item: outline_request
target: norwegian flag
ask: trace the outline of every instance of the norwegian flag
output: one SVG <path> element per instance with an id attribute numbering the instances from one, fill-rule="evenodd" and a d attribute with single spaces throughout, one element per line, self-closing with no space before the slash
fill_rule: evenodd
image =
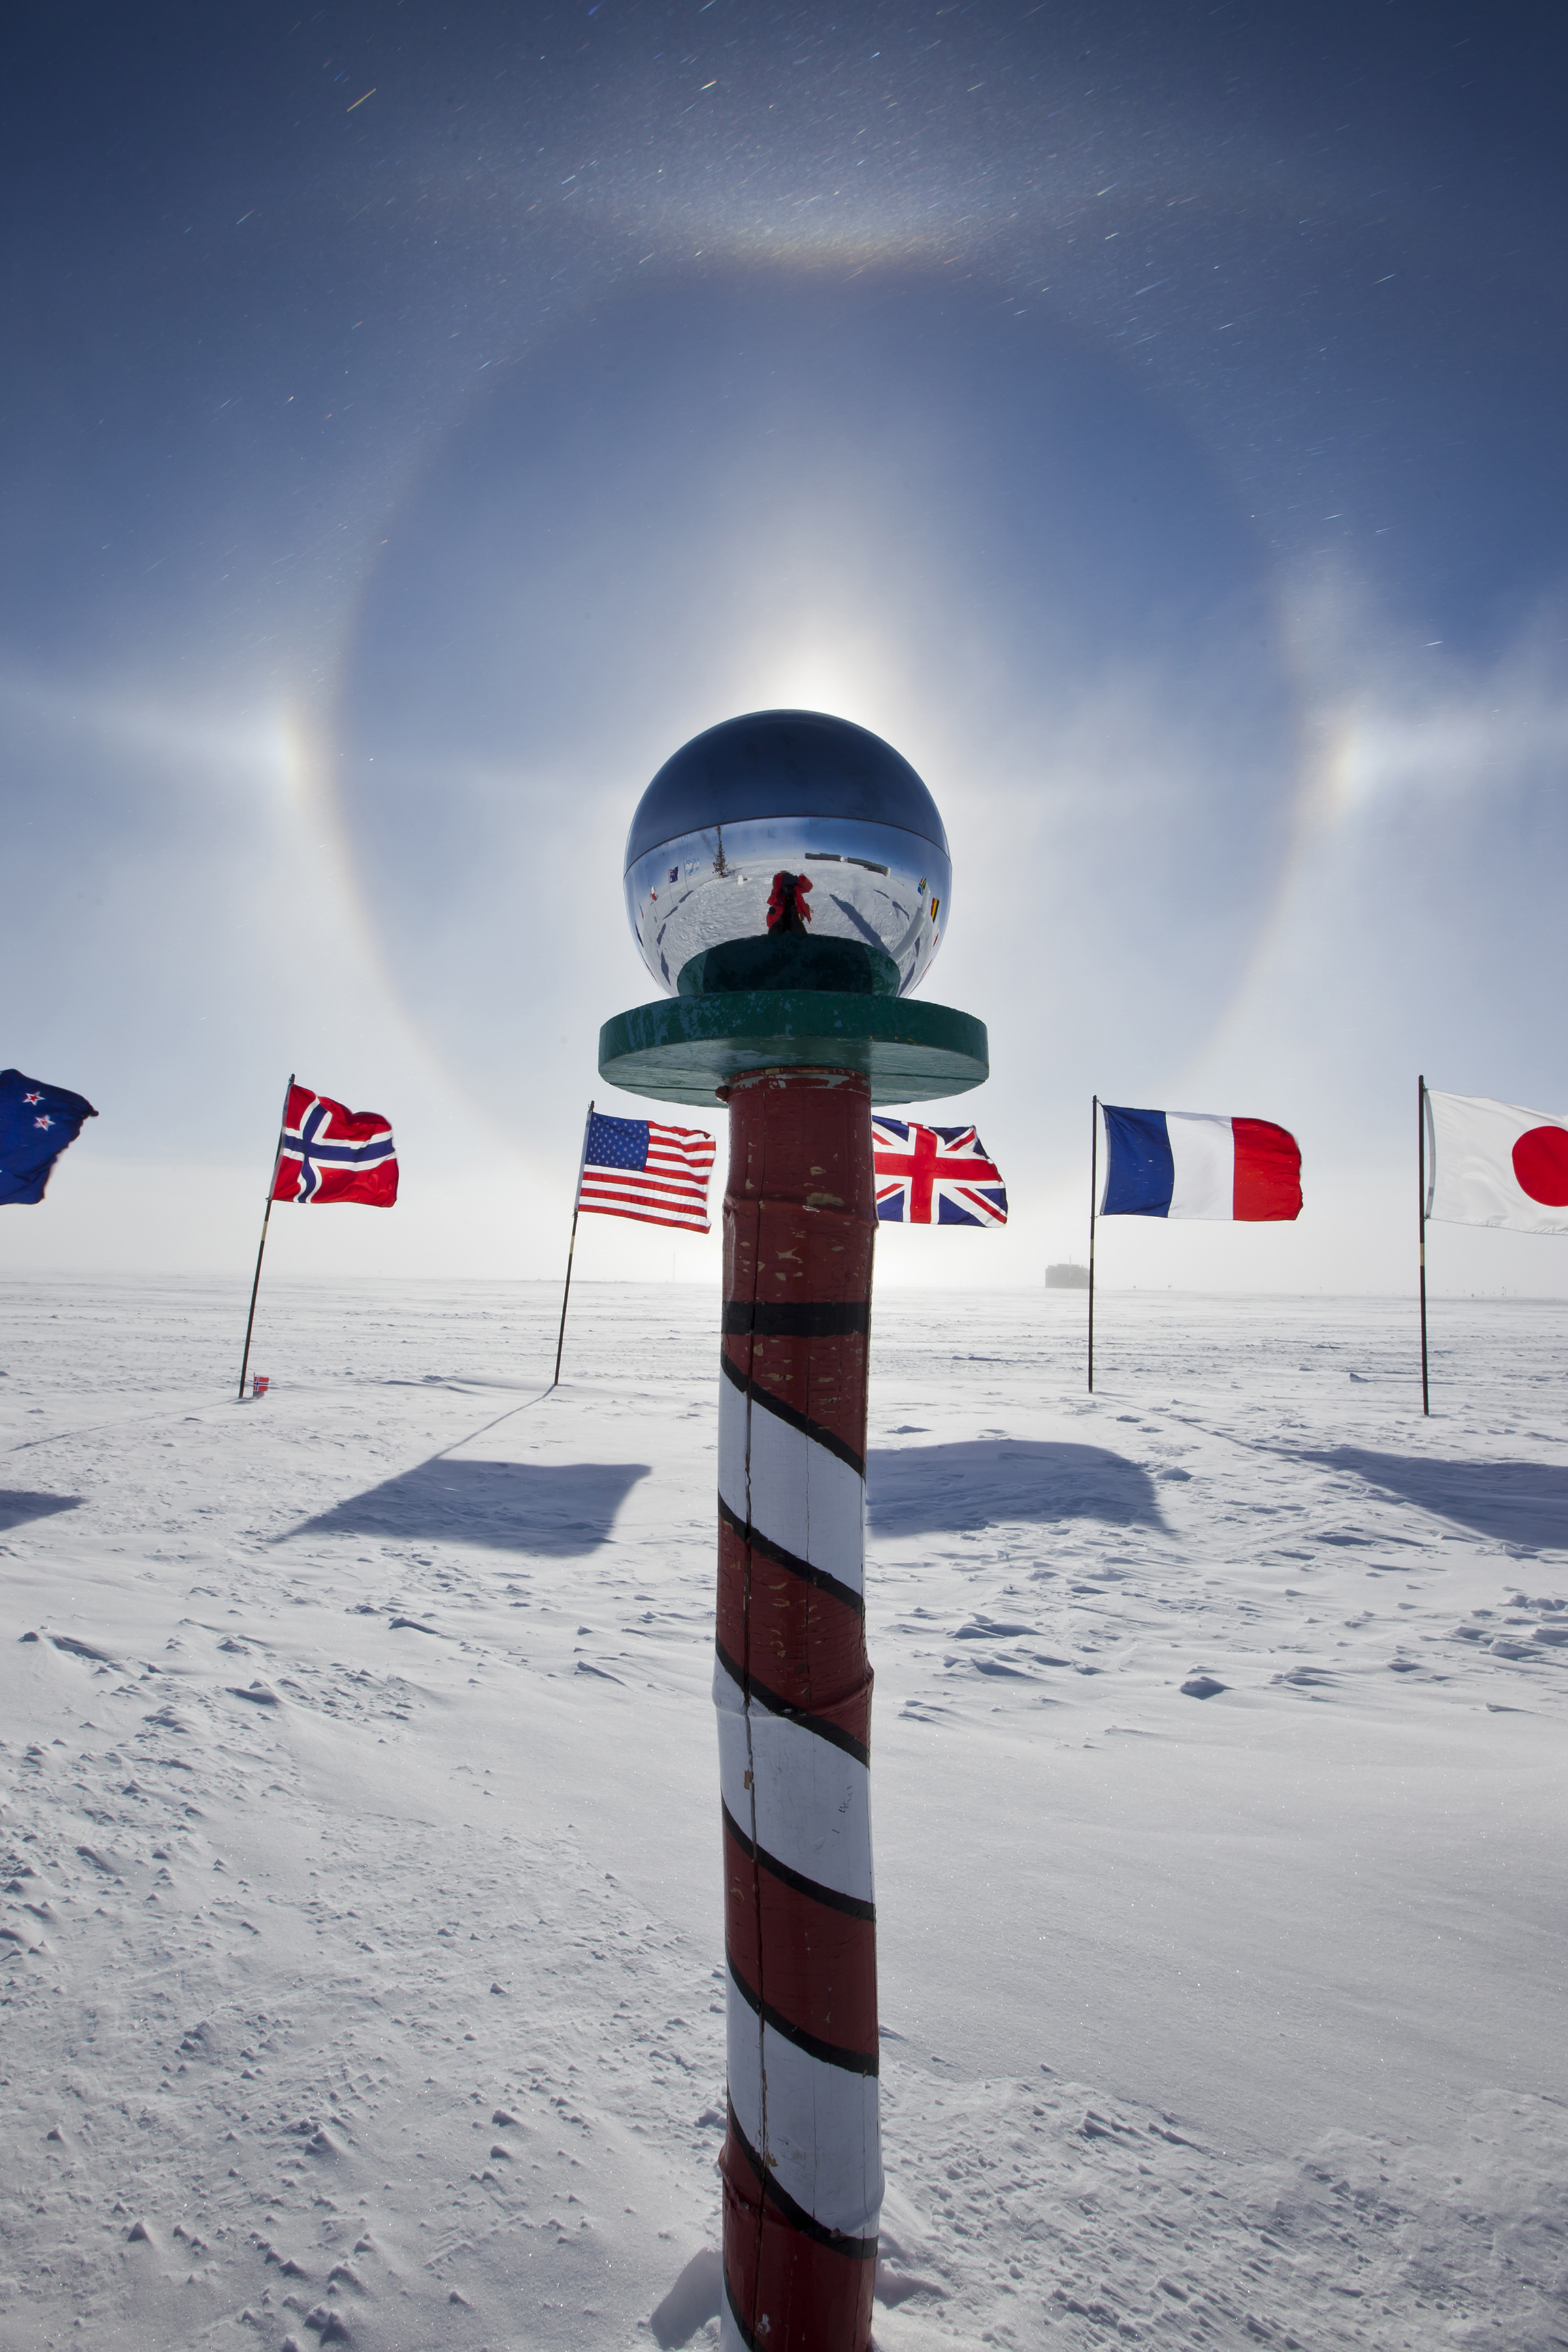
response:
<path id="1" fill-rule="evenodd" d="M 353 1113 L 339 1103 L 295 1084 L 289 1088 L 271 1199 L 312 1205 L 348 1202 L 384 1207 L 395 1205 L 398 1188 L 398 1166 L 391 1125 L 378 1113 Z"/>
<path id="2" fill-rule="evenodd" d="M 931 1128 L 881 1117 L 872 1118 L 878 1219 L 884 1222 L 929 1223 L 977 1226 L 1000 1225 L 1007 1221 L 1007 1197 L 998 1169 L 988 1160 L 973 1127 Z"/>

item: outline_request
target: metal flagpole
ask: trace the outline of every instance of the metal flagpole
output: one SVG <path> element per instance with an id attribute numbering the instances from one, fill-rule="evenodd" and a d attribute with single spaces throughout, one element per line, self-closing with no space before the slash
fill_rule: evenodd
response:
<path id="1" fill-rule="evenodd" d="M 1094 1095 L 1091 1111 L 1091 1179 L 1089 1280 L 1088 1390 L 1092 1394 L 1094 1385 L 1093 1364 L 1096 1203 L 1097 1197 L 1098 1097 Z"/>
<path id="2" fill-rule="evenodd" d="M 279 1120 L 278 1139 L 268 1187 L 250 1302 L 238 1388 L 238 1400 L 243 1401 L 261 1269 L 287 1114 L 288 1100 L 295 1083 L 295 1075 L 291 1072 Z"/>
<path id="3" fill-rule="evenodd" d="M 574 1197 L 574 1211 L 554 1370 L 551 1389 L 559 1384 L 567 1307 L 580 1205 L 582 1176 L 585 1166 L 586 1149 L 594 1110 L 594 1103 L 591 1099 L 584 1126 L 583 1147 Z"/>
<path id="4" fill-rule="evenodd" d="M 1428 1350 L 1425 1226 L 1426 1220 L 1426 1127 L 1425 1106 L 1426 1092 L 1423 1075 L 1418 1077 L 1418 1150 L 1419 1280 L 1423 1414 L 1429 1417 Z"/>

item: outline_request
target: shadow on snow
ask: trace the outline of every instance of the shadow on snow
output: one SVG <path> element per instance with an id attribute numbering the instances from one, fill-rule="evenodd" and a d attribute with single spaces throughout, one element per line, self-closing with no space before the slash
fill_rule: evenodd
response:
<path id="1" fill-rule="evenodd" d="M 1292 1457 L 1359 1475 L 1371 1486 L 1483 1535 L 1531 1546 L 1568 1548 L 1568 1468 L 1526 1462 L 1471 1462 L 1384 1454 L 1350 1446 L 1295 1454 Z"/>
<path id="2" fill-rule="evenodd" d="M 79 1507 L 83 1498 L 14 1490 L 0 1490 L 0 1532 L 10 1530 L 30 1521 Z"/>
<path id="3" fill-rule="evenodd" d="M 439 1457 L 343 1502 L 288 1531 L 289 1536 L 347 1535 L 466 1542 L 499 1549 L 559 1558 L 581 1557 L 605 1544 L 630 1489 L 650 1472 L 647 1465 L 587 1463 L 555 1466 L 479 1460 L 455 1462 Z"/>
<path id="4" fill-rule="evenodd" d="M 874 1451 L 868 1465 L 868 1512 L 872 1530 L 882 1537 L 969 1529 L 1008 1521 L 1054 1522 L 1072 1518 L 1093 1518 L 1110 1524 L 1163 1527 L 1153 1482 L 1141 1466 L 1105 1448 L 1078 1444 L 984 1439 Z"/>

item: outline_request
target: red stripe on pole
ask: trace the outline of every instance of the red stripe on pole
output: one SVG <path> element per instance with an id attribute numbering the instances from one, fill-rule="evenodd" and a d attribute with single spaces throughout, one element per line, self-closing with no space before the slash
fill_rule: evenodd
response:
<path id="1" fill-rule="evenodd" d="M 762 2001 L 764 1975 L 767 2020 L 810 2045 L 842 2053 L 855 2072 L 876 2072 L 879 2056 L 873 1920 L 854 1916 L 782 1881 L 764 1864 L 758 1865 L 728 1825 L 725 1833 L 726 1949 L 731 1967 L 755 2001 Z"/>
<path id="2" fill-rule="evenodd" d="M 1300 1152 L 1293 1135 L 1272 1122 L 1237 1117 L 1232 1118 L 1235 1153 L 1233 1214 L 1237 1221 L 1289 1221 L 1296 1218 L 1301 1210 Z"/>
<path id="3" fill-rule="evenodd" d="M 731 2311 L 745 2343 L 755 2352 L 779 2352 L 779 2347 L 800 2347 L 800 2352 L 855 2352 L 869 2344 L 876 2268 L 876 2242 L 836 2241 L 833 2233 L 811 2233 L 784 2210 L 739 2132 L 732 2113 L 720 2166 L 723 2188 L 723 2236 L 725 2286 Z"/>
<path id="4" fill-rule="evenodd" d="M 720 1524 L 717 1633 L 721 1647 L 789 1706 L 815 1714 L 826 1711 L 864 1748 L 869 1744 L 870 1685 L 861 1611 L 778 1564 L 722 1517 Z"/>
<path id="5" fill-rule="evenodd" d="M 867 1082 L 846 1073 L 794 1071 L 761 1074 L 731 1088 L 731 1159 L 726 1197 L 726 1297 L 769 1305 L 868 1301 L 875 1234 L 875 1192 Z M 824 1339 L 731 1334 L 723 1344 L 735 1368 L 864 1456 L 868 1341 L 865 1332 Z"/>

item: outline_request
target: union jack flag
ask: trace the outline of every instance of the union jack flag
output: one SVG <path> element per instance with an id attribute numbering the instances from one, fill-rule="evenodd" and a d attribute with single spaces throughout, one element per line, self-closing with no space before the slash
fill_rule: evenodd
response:
<path id="1" fill-rule="evenodd" d="M 303 1204 L 346 1202 L 388 1207 L 397 1201 L 398 1167 L 391 1125 L 378 1113 L 353 1113 L 339 1103 L 295 1084 L 289 1088 L 271 1198 Z"/>
<path id="2" fill-rule="evenodd" d="M 878 1219 L 884 1222 L 932 1223 L 982 1226 L 1007 1222 L 1007 1195 L 998 1170 L 986 1156 L 973 1127 L 931 1128 L 879 1116 L 872 1118 Z"/>

